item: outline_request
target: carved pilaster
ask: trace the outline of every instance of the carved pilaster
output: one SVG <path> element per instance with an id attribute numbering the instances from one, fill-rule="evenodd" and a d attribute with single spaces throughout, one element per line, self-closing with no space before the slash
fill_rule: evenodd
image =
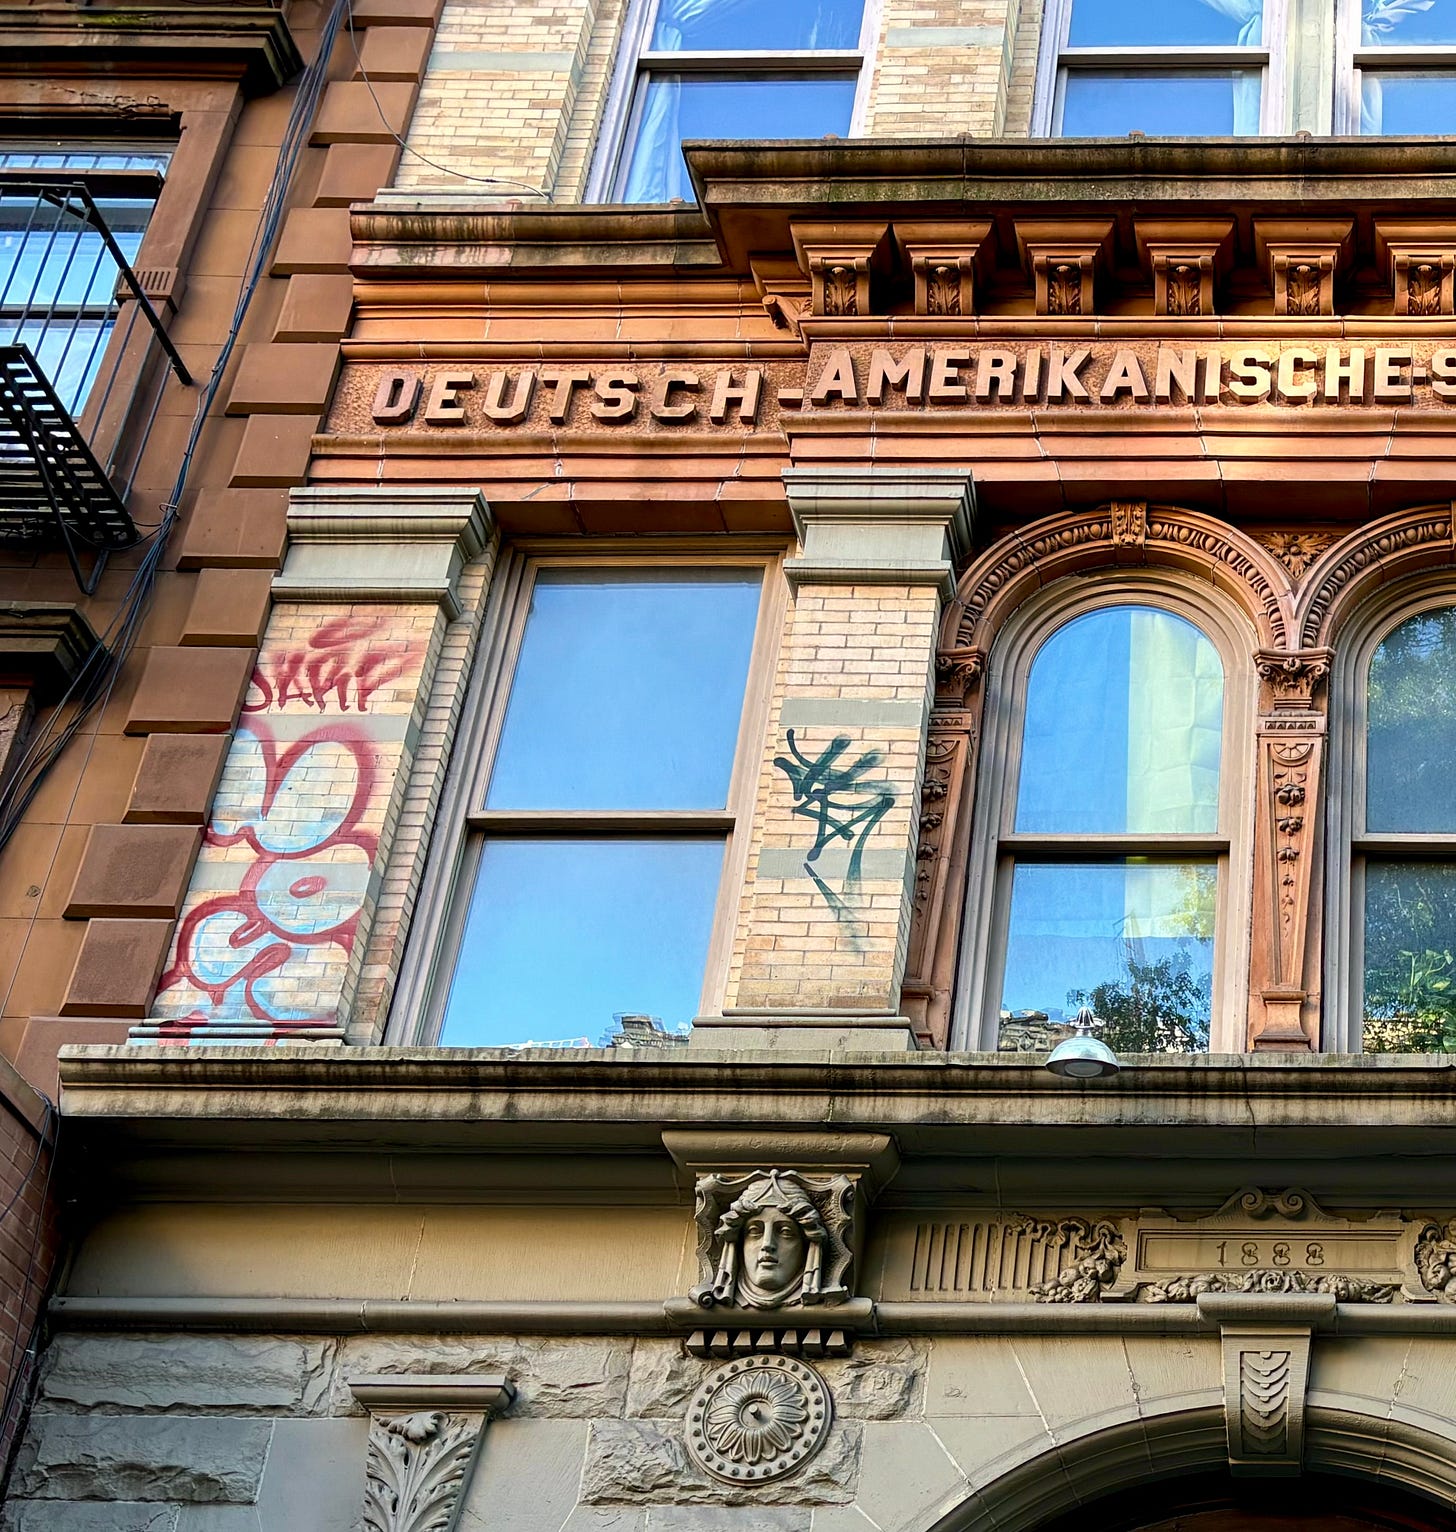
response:
<path id="1" fill-rule="evenodd" d="M 915 890 L 902 1003 L 923 1045 L 943 1050 L 948 1044 L 951 994 L 963 899 L 968 836 L 965 832 L 974 777 L 985 655 L 980 649 L 941 650 L 936 659 L 936 704 L 930 718 L 916 853 Z"/>
<path id="2" fill-rule="evenodd" d="M 1456 311 L 1456 224 L 1423 225 L 1376 222 L 1375 229 L 1376 260 L 1385 264 L 1391 282 L 1394 314 L 1422 317 L 1449 315 Z"/>
<path id="3" fill-rule="evenodd" d="M 488 1417 L 509 1407 L 514 1398 L 514 1387 L 502 1376 L 387 1375 L 350 1379 L 350 1389 L 371 1414 L 362 1526 L 365 1532 L 453 1532 Z"/>
<path id="4" fill-rule="evenodd" d="M 1034 284 L 1036 314 L 1057 317 L 1077 317 L 1097 312 L 1095 286 L 1098 269 L 1103 263 L 1112 228 L 1111 222 L 1018 221 L 1016 227 L 1018 245 Z"/>
<path id="5" fill-rule="evenodd" d="M 978 223 L 897 225 L 894 233 L 914 276 L 915 314 L 936 317 L 958 318 L 974 315 L 976 270 L 981 261 L 991 226 L 987 221 Z"/>
<path id="6" fill-rule="evenodd" d="M 871 287 L 873 275 L 882 263 L 882 254 L 888 234 L 888 224 L 832 224 L 810 223 L 793 226 L 794 247 L 802 269 L 808 274 L 811 291 L 811 313 L 817 317 L 860 318 L 873 313 Z"/>
<path id="7" fill-rule="evenodd" d="M 1260 258 L 1266 265 L 1276 314 L 1298 317 L 1330 316 L 1335 312 L 1335 283 L 1341 265 L 1348 259 L 1352 245 L 1352 224 L 1347 220 L 1255 221 L 1255 243 Z"/>
<path id="8" fill-rule="evenodd" d="M 1254 1050 L 1310 1050 L 1318 1045 L 1318 1018 L 1311 1005 L 1307 975 L 1317 971 L 1317 954 L 1311 950 L 1311 907 L 1318 894 L 1314 832 L 1326 731 L 1323 689 L 1330 670 L 1331 651 L 1323 649 L 1292 652 L 1258 651 L 1256 662 L 1265 693 L 1265 709 L 1259 725 L 1259 768 L 1255 846 L 1256 869 L 1249 1044 Z"/>

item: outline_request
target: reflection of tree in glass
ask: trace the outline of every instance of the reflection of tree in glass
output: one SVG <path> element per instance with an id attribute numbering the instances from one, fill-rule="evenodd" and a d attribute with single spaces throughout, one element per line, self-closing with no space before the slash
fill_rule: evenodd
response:
<path id="1" fill-rule="evenodd" d="M 1451 763 L 1456 757 L 1456 607 L 1419 614 L 1395 628 L 1381 643 L 1370 665 L 1368 688 L 1368 828 L 1374 831 L 1435 832 L 1456 829 L 1456 795 L 1452 789 Z"/>
<path id="2" fill-rule="evenodd" d="M 1433 862 L 1369 866 L 1366 881 L 1365 978 L 1363 1048 L 1373 1052 L 1456 1052 L 1456 869 Z"/>
<path id="3" fill-rule="evenodd" d="M 1208 1048 L 1211 1005 L 1211 975 L 1203 969 L 1197 953 L 1181 942 L 1172 954 L 1153 961 L 1139 961 L 1130 942 L 1124 952 L 1125 977 L 1100 983 L 1088 991 L 1078 990 L 1068 993 L 1069 1008 L 1089 1005 L 1100 1022 L 1095 1034 L 1113 1050 L 1132 1053 L 1201 1052 Z"/>

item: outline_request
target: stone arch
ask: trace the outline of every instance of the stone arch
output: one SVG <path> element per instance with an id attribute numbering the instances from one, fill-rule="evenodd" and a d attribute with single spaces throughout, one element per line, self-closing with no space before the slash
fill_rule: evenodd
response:
<path id="1" fill-rule="evenodd" d="M 1326 549 L 1314 562 L 1301 580 L 1295 608 L 1300 648 L 1328 647 L 1350 615 L 1375 587 L 1425 569 L 1456 566 L 1456 522 L 1450 502 L 1407 509 L 1359 527 Z"/>
<path id="2" fill-rule="evenodd" d="M 1268 550 L 1229 524 L 1203 514 L 1175 507 L 1134 502 L 1113 502 L 1089 511 L 1060 514 L 1011 531 L 993 545 L 963 573 L 941 623 L 941 652 L 986 651 L 1007 616 L 1035 589 L 1062 577 L 1099 568 L 1147 566 L 1181 570 L 1207 580 L 1230 594 L 1249 613 L 1263 648 L 1284 649 L 1294 631 L 1292 589 L 1286 569 Z"/>
<path id="3" fill-rule="evenodd" d="M 1056 1447 L 1030 1457 L 979 1487 L 929 1525 L 925 1532 L 1033 1532 L 1075 1517 L 1093 1528 L 1096 1504 L 1119 1490 L 1225 1469 L 1228 1449 L 1222 1408 L 1202 1406 L 1124 1422 L 1080 1436 L 1070 1435 Z M 1323 1404 L 1311 1404 L 1305 1415 L 1304 1467 L 1307 1473 L 1342 1475 L 1399 1488 L 1431 1507 L 1433 1527 L 1456 1528 L 1456 1424 L 1423 1412 L 1410 1411 L 1402 1418 L 1369 1415 L 1358 1407 L 1359 1401 L 1325 1392 Z"/>
<path id="4" fill-rule="evenodd" d="M 1292 583 L 1286 568 L 1266 548 L 1229 524 L 1195 511 L 1140 502 L 1111 502 L 1091 510 L 1063 513 L 1006 533 L 965 571 L 943 616 L 937 656 L 936 703 L 930 724 L 916 866 L 916 885 L 902 1003 L 924 1045 L 943 1049 L 949 1040 L 970 844 L 976 755 L 981 730 L 982 676 L 993 643 L 1011 615 L 1040 589 L 1066 577 L 1098 570 L 1181 574 L 1217 590 L 1248 618 L 1261 661 L 1282 659 L 1295 633 Z"/>

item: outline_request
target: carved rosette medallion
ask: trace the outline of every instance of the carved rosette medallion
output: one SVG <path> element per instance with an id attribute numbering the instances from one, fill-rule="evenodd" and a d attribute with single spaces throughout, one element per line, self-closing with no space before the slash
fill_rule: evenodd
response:
<path id="1" fill-rule="evenodd" d="M 686 1446 L 695 1463 L 713 1477 L 731 1484 L 767 1483 L 794 1473 L 823 1446 L 833 1419 L 832 1397 L 823 1379 L 811 1365 L 789 1356 L 763 1355 L 742 1358 L 717 1369 L 703 1383 L 690 1402 L 685 1423 Z"/>
<path id="2" fill-rule="evenodd" d="M 460 1494 L 480 1439 L 482 1416 L 457 1416 L 438 1411 L 421 1411 L 410 1415 L 374 1416 L 369 1439 L 363 1524 L 365 1532 L 448 1532 L 454 1521 Z"/>

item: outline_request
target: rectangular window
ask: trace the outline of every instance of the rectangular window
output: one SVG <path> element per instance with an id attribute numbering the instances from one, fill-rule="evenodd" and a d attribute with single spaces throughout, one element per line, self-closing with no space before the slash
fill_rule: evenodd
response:
<path id="1" fill-rule="evenodd" d="M 865 0 L 641 0 L 635 26 L 640 44 L 623 48 L 627 64 L 616 81 L 603 140 L 607 151 L 596 186 L 597 195 L 632 204 L 694 198 L 680 147 L 685 140 L 804 138 L 850 133 L 865 57 Z"/>
<path id="2" fill-rule="evenodd" d="M 1363 134 L 1428 136 L 1446 133 L 1456 106 L 1456 4 L 1451 0 L 1341 0 L 1337 22 L 1341 46 L 1341 99 L 1337 106 L 1336 130 Z"/>
<path id="3" fill-rule="evenodd" d="M 1050 0 L 1044 25 L 1035 130 L 1043 136 L 1120 137 L 1134 131 L 1153 136 L 1228 136 L 1280 131 L 1282 104 L 1275 84 L 1280 0 L 1160 0 L 1156 5 L 1132 5 L 1123 0 Z"/>
<path id="4" fill-rule="evenodd" d="M 764 580 L 764 567 L 584 567 L 546 564 L 535 568 L 510 683 L 489 764 L 476 794 L 455 957 L 439 1041 L 455 1046 L 599 1045 L 622 1015 L 654 1017 L 671 1036 L 685 1030 L 700 1006 L 729 843 L 743 806 L 739 742 Z"/>
<path id="5" fill-rule="evenodd" d="M 0 345 L 25 345 L 70 415 L 79 416 L 91 393 L 119 313 L 117 253 L 133 267 L 168 163 L 168 154 L 156 151 L 0 149 Z"/>

